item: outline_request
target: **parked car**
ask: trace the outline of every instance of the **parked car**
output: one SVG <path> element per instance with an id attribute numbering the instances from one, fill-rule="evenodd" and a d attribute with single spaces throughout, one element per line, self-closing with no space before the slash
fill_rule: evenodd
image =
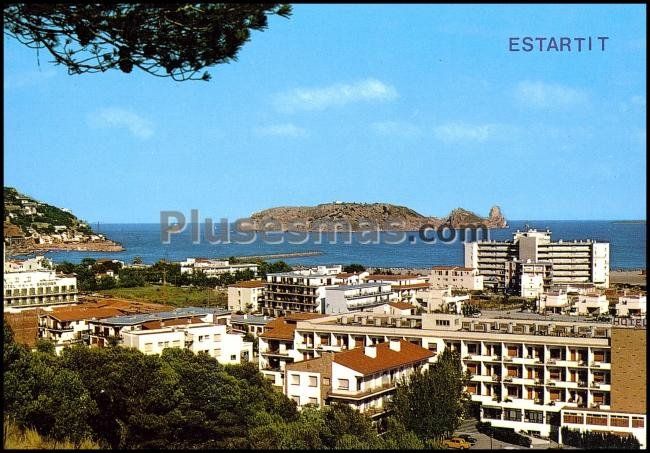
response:
<path id="1" fill-rule="evenodd" d="M 442 442 L 443 446 L 453 449 L 468 449 L 471 447 L 470 443 L 463 439 L 459 437 L 452 437 L 454 438 L 447 439 Z"/>
<path id="2" fill-rule="evenodd" d="M 477 441 L 477 439 L 468 434 L 459 434 L 455 437 L 458 437 L 466 441 L 472 445 L 474 445 Z"/>

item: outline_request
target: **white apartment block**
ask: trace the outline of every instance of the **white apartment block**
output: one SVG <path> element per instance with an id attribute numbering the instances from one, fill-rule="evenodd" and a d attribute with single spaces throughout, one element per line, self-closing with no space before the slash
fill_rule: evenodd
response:
<path id="1" fill-rule="evenodd" d="M 275 319 L 271 317 L 248 314 L 239 315 L 233 314 L 230 320 L 230 325 L 233 332 L 237 332 L 245 334 L 249 333 L 255 337 L 257 337 L 263 333 L 266 325 Z"/>
<path id="2" fill-rule="evenodd" d="M 392 315 L 405 316 L 415 314 L 417 307 L 409 303 L 405 302 L 390 302 L 390 303 L 371 308 L 372 312 Z"/>
<path id="3" fill-rule="evenodd" d="M 452 313 L 460 314 L 462 311 L 463 304 L 470 301 L 470 295 L 466 294 L 462 295 L 453 295 L 451 287 L 442 288 L 438 287 L 431 287 L 428 292 L 428 296 L 425 300 L 426 312 L 431 313 L 435 312 Z"/>
<path id="4" fill-rule="evenodd" d="M 320 266 L 316 268 L 289 272 L 268 274 L 266 278 L 262 311 L 266 314 L 272 316 L 280 316 L 293 312 L 324 313 L 325 307 L 326 289 L 345 283 L 344 277 L 338 277 L 342 270 L 342 266 Z"/>
<path id="5" fill-rule="evenodd" d="M 208 323 L 226 326 L 229 322 L 231 315 L 230 311 L 222 309 L 201 307 L 187 307 L 164 312 L 149 313 L 118 316 L 93 320 L 88 320 L 89 334 L 89 342 L 91 347 L 105 347 L 111 338 L 121 339 L 126 332 L 135 330 L 150 329 L 197 323 Z"/>
<path id="6" fill-rule="evenodd" d="M 604 294 L 585 294 L 579 295 L 575 305 L 576 311 L 578 315 L 605 315 L 609 313 L 609 302 Z"/>
<path id="7" fill-rule="evenodd" d="M 186 348 L 196 354 L 205 353 L 217 359 L 220 364 L 236 364 L 246 361 L 251 361 L 253 357 L 252 343 L 243 341 L 241 334 L 230 334 L 226 332 L 226 326 L 199 322 L 198 323 L 178 324 L 166 327 L 156 325 L 151 328 L 144 327 L 140 329 L 127 331 L 122 334 L 122 346 L 134 348 L 146 354 L 160 354 L 165 348 Z"/>
<path id="8" fill-rule="evenodd" d="M 89 337 L 89 321 L 119 315 L 123 312 L 117 308 L 109 307 L 92 308 L 88 309 L 78 306 L 66 308 L 60 308 L 40 314 L 38 318 L 38 337 L 49 340 L 54 344 L 56 354 L 60 354 L 65 347 L 77 344 L 86 344 Z"/>
<path id="9" fill-rule="evenodd" d="M 540 295 L 538 301 L 538 311 L 541 313 L 547 312 L 552 313 L 564 313 L 569 311 L 571 305 L 567 293 L 562 291 L 548 291 L 550 292 L 545 292 Z"/>
<path id="10" fill-rule="evenodd" d="M 252 280 L 250 281 L 243 281 L 228 286 L 228 309 L 232 311 L 237 311 L 251 313 L 259 312 L 261 308 L 261 303 L 263 299 L 265 282 L 260 280 Z"/>
<path id="11" fill-rule="evenodd" d="M 287 365 L 285 370 L 284 391 L 286 396 L 297 402 L 299 408 L 309 404 L 321 407 L 336 402 L 346 404 L 373 418 L 383 415 L 395 391 L 397 382 L 413 373 L 425 370 L 434 354 L 428 350 L 404 340 L 397 340 L 336 353 L 326 352 L 320 357 Z"/>
<path id="12" fill-rule="evenodd" d="M 647 306 L 646 299 L 646 295 L 641 295 L 637 294 L 635 295 L 628 295 L 620 296 L 616 305 L 616 312 L 617 316 L 645 316 Z"/>
<path id="13" fill-rule="evenodd" d="M 365 276 L 364 281 L 371 283 L 389 283 L 393 292 L 397 293 L 398 297 L 400 301 L 423 305 L 430 285 L 427 281 L 427 277 L 422 275 L 404 274 L 373 274 Z"/>
<path id="14" fill-rule="evenodd" d="M 454 289 L 473 291 L 483 291 L 483 276 L 478 274 L 478 269 L 455 266 L 437 266 L 432 268 L 429 282 L 431 286 L 436 288 L 443 287 L 445 288 L 450 286 Z"/>
<path id="15" fill-rule="evenodd" d="M 203 258 L 189 258 L 185 261 L 180 263 L 181 267 L 181 274 L 191 274 L 195 271 L 201 271 L 208 277 L 216 277 L 226 273 L 234 273 L 239 270 L 240 271 L 249 270 L 257 274 L 258 269 L 258 265 L 250 263 L 232 264 L 227 260 L 222 260 Z"/>
<path id="16" fill-rule="evenodd" d="M 495 426 L 547 436 L 565 426 L 576 428 L 570 416 L 564 420 L 562 414 L 584 414 L 582 428 L 619 432 L 632 432 L 645 446 L 646 400 L 646 333 L 644 328 L 622 327 L 559 316 L 546 316 L 526 314 L 511 314 L 509 319 L 481 317 L 471 318 L 456 315 L 426 314 L 419 316 L 395 316 L 361 312 L 350 314 L 296 320 L 291 328 L 284 330 L 284 350 L 278 352 L 287 362 L 277 370 L 281 376 L 286 369 L 290 376 L 293 363 L 320 357 L 329 352 L 338 352 L 400 340 L 407 341 L 430 351 L 435 355 L 446 348 L 459 351 L 464 369 L 473 374 L 467 389 L 474 404 L 480 405 L 481 420 L 490 422 Z M 268 362 L 260 360 L 261 371 L 277 385 L 284 386 L 283 378 L 273 375 Z M 260 342 L 260 357 L 269 352 L 268 345 Z M 297 394 L 287 386 L 289 398 Z M 317 397 L 305 392 L 306 399 Z"/>
<path id="17" fill-rule="evenodd" d="M 512 276 L 521 273 L 516 269 L 523 263 L 550 263 L 551 269 L 550 284 L 590 283 L 603 288 L 609 287 L 609 243 L 586 240 L 562 241 L 551 242 L 551 231 L 538 231 L 530 228 L 527 232 L 514 232 L 512 241 L 477 241 L 465 243 L 465 266 L 478 269 L 480 275 L 484 275 L 484 284 L 494 286 L 500 289 L 509 288 L 512 284 Z"/>
<path id="18" fill-rule="evenodd" d="M 73 304 L 77 302 L 77 278 L 72 276 L 57 275 L 54 270 L 36 270 L 34 271 L 14 272 L 4 273 L 4 311 L 20 311 L 20 309 L 52 305 Z"/>
<path id="19" fill-rule="evenodd" d="M 54 269 L 52 261 L 44 256 L 40 255 L 35 257 L 22 260 L 10 259 L 4 261 L 4 273 L 33 271 Z"/>
<path id="20" fill-rule="evenodd" d="M 324 313 L 329 314 L 336 314 L 369 309 L 396 300 L 398 296 L 391 288 L 391 284 L 383 283 L 363 283 L 352 285 L 341 285 L 327 288 L 325 292 L 325 298 Z"/>

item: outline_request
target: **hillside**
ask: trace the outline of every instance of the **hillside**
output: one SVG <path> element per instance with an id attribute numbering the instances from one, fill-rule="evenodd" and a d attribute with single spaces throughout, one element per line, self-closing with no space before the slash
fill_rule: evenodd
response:
<path id="1" fill-rule="evenodd" d="M 3 230 L 4 242 L 11 254 L 29 253 L 34 251 L 63 250 L 114 251 L 124 250 L 120 245 L 107 239 L 103 235 L 94 233 L 88 224 L 80 220 L 68 210 L 59 208 L 37 200 L 19 192 L 14 187 L 4 187 L 4 213 Z"/>
<path id="2" fill-rule="evenodd" d="M 459 228 L 484 225 L 488 228 L 502 228 L 507 224 L 498 206 L 492 208 L 488 217 L 484 218 L 474 213 L 461 208 L 455 209 L 448 215 L 442 218 L 427 216 L 423 215 L 408 207 L 383 203 L 351 203 L 334 202 L 315 206 L 277 207 L 268 209 L 252 214 L 251 219 L 255 230 L 279 230 L 278 224 L 283 230 L 292 231 L 310 231 L 317 230 L 332 231 L 335 227 L 334 223 L 349 225 L 352 231 L 359 231 L 364 229 L 364 223 L 371 223 L 373 231 L 378 226 L 380 230 L 409 231 L 415 231 L 427 224 L 437 227 L 442 225 Z M 265 226 L 266 222 L 275 222 L 274 224 Z"/>

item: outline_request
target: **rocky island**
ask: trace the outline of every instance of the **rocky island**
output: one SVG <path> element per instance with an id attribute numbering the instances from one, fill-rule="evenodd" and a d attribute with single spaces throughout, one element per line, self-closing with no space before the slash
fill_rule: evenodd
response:
<path id="1" fill-rule="evenodd" d="M 9 256 L 38 252 L 68 250 L 95 251 L 103 251 L 110 252 L 125 250 L 120 244 L 108 239 L 103 235 L 94 233 L 88 224 L 80 220 L 68 210 L 59 208 L 36 200 L 19 192 L 13 187 L 4 187 L 4 208 L 5 216 L 3 224 L 3 234 L 5 247 Z"/>
<path id="2" fill-rule="evenodd" d="M 349 225 L 350 231 L 361 231 L 369 228 L 374 230 L 395 231 L 416 231 L 426 225 L 434 227 L 447 226 L 454 229 L 475 227 L 498 228 L 503 228 L 507 226 L 506 220 L 498 206 L 491 207 L 488 217 L 482 217 L 470 211 L 460 208 L 454 209 L 445 217 L 440 217 L 425 216 L 407 207 L 384 203 L 358 203 L 334 202 L 315 206 L 283 207 L 277 207 L 268 209 L 252 214 L 250 218 L 252 229 L 260 231 L 271 230 L 296 231 L 333 231 Z"/>

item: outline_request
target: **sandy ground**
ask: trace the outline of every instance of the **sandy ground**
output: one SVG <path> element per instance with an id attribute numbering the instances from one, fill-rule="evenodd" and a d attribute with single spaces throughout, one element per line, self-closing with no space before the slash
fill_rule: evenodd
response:
<path id="1" fill-rule="evenodd" d="M 646 282 L 647 276 L 645 270 L 614 270 L 610 271 L 610 283 L 615 284 L 626 284 L 641 285 L 646 286 Z"/>

